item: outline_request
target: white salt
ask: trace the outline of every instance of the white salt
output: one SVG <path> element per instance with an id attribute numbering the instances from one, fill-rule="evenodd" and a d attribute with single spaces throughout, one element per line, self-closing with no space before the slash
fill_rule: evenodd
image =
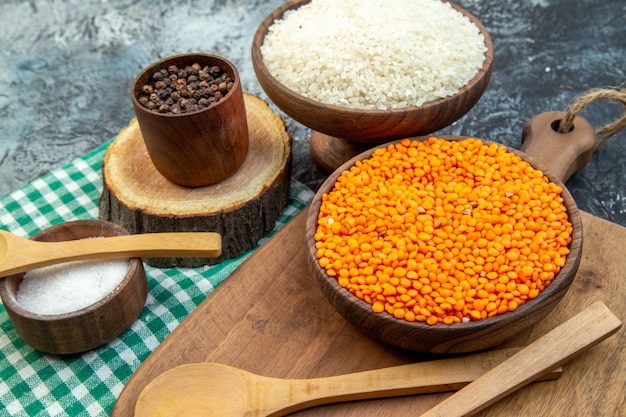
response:
<path id="1" fill-rule="evenodd" d="M 16 294 L 17 303 L 26 310 L 35 314 L 48 315 L 56 315 L 74 312 L 87 307 L 103 299 L 115 289 L 122 281 L 129 266 L 127 258 L 118 260 L 96 261 L 80 261 L 70 262 L 39 268 L 26 272 Z"/>
<path id="2" fill-rule="evenodd" d="M 484 38 L 479 29 L 471 20 L 445 2 L 438 0 L 313 0 L 307 4 L 285 13 L 282 19 L 270 26 L 261 49 L 264 62 L 271 74 L 287 87 L 309 98 L 332 104 L 354 108 L 381 109 L 417 106 L 454 94 L 477 74 L 482 67 L 487 49 Z"/>

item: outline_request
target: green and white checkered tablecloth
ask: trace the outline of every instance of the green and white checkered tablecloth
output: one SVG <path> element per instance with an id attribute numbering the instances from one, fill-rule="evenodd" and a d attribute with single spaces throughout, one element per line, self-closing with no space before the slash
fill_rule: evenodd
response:
<path id="1" fill-rule="evenodd" d="M 76 356 L 64 357 L 39 353 L 18 337 L 4 308 L 0 303 L 0 416 L 98 416 L 109 415 L 118 395 L 131 375 L 156 347 L 246 258 L 254 251 L 250 250 L 238 258 L 209 267 L 160 269 L 146 266 L 149 285 L 149 293 L 145 307 L 136 322 L 119 337 L 101 347 Z M 86 155 L 38 179 L 0 200 L 0 227 L 26 237 L 57 223 L 79 219 L 93 219 L 98 217 L 98 202 L 102 188 L 101 165 L 108 142 Z M 284 225 L 313 199 L 313 191 L 294 180 L 291 185 L 291 195 L 287 206 L 277 222 L 275 231 Z"/>

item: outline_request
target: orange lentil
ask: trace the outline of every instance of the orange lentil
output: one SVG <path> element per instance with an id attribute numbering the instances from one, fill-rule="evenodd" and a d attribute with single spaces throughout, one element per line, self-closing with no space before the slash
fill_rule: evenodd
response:
<path id="1" fill-rule="evenodd" d="M 396 144 L 375 150 L 370 158 L 360 161 L 339 176 L 332 190 L 323 195 L 315 235 L 315 255 L 321 268 L 357 297 L 371 304 L 373 312 L 390 314 L 400 320 L 425 322 L 430 325 L 441 323 L 451 325 L 462 321 L 477 320 L 514 310 L 526 301 L 534 298 L 553 280 L 565 263 L 572 231 L 559 186 L 550 183 L 544 174 L 498 144 L 487 144 L 475 139 L 448 141 L 432 137 L 424 141 L 405 139 Z"/>

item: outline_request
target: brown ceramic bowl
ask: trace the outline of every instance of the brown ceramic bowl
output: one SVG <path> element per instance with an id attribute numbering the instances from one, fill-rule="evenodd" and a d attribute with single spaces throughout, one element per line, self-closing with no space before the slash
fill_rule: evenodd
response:
<path id="1" fill-rule="evenodd" d="M 241 80 L 236 67 L 229 61 L 219 56 L 202 53 L 190 53 L 172 56 L 151 64 L 138 75 L 132 85 L 131 97 L 134 109 L 146 147 L 156 169 L 167 179 L 179 185 L 191 187 L 205 186 L 218 183 L 234 174 L 245 161 L 249 146 L 248 129 Z M 171 64 L 183 69 L 196 63 L 203 66 L 215 66 L 234 79 L 233 87 L 218 101 L 205 108 L 191 112 L 175 114 L 149 110 L 138 101 L 143 86 L 151 82 L 153 74 L 161 69 L 167 69 Z"/>
<path id="2" fill-rule="evenodd" d="M 65 314 L 45 315 L 36 314 L 25 309 L 17 303 L 16 295 L 24 273 L 7 277 L 0 282 L 0 296 L 17 333 L 23 340 L 34 348 L 46 353 L 59 354 L 74 354 L 95 348 L 118 336 L 134 322 L 143 308 L 147 297 L 147 281 L 143 265 L 139 258 L 129 259 L 128 269 L 120 285 L 103 299 L 85 308 Z M 44 230 L 32 237 L 35 241 L 66 241 L 92 237 L 128 235 L 127 231 L 112 223 L 100 220 L 80 220 L 58 224 Z"/>
<path id="3" fill-rule="evenodd" d="M 317 132 L 333 137 L 356 142 L 376 144 L 385 143 L 391 140 L 429 134 L 449 125 L 469 111 L 480 98 L 488 84 L 491 75 L 493 63 L 493 47 L 491 39 L 487 31 L 480 21 L 463 9 L 451 3 L 453 7 L 469 18 L 479 29 L 484 37 L 487 50 L 483 65 L 479 73 L 454 95 L 424 104 L 418 107 L 410 107 L 386 110 L 369 110 L 348 108 L 323 103 L 303 96 L 286 87 L 271 74 L 265 64 L 260 50 L 268 30 L 276 20 L 281 19 L 286 11 L 296 9 L 311 0 L 291 0 L 282 5 L 265 18 L 255 33 L 252 45 L 252 60 L 255 72 L 261 86 L 272 101 L 289 116 Z"/>
<path id="4" fill-rule="evenodd" d="M 342 172 L 350 169 L 357 161 L 370 157 L 374 149 L 361 153 L 338 169 L 325 181 L 316 194 L 309 209 L 306 227 L 307 260 L 315 280 L 326 298 L 345 319 L 369 336 L 389 344 L 413 351 L 437 353 L 461 353 L 481 350 L 499 345 L 533 326 L 545 317 L 558 303 L 568 290 L 574 278 L 581 260 L 582 244 L 582 224 L 579 211 L 571 195 L 563 185 L 562 181 L 529 157 L 514 149 L 507 150 L 520 156 L 536 168 L 541 169 L 549 179 L 563 188 L 563 197 L 570 221 L 573 226 L 572 240 L 569 247 L 570 251 L 565 264 L 550 284 L 534 299 L 528 301 L 513 311 L 485 319 L 448 325 L 444 324 L 429 325 L 421 322 L 410 322 L 398 319 L 387 313 L 374 313 L 371 306 L 340 286 L 335 277 L 331 277 L 319 265 L 317 260 L 314 235 L 317 228 L 317 220 L 323 194 L 333 189 L 336 181 Z M 460 137 L 445 137 L 453 141 Z"/>

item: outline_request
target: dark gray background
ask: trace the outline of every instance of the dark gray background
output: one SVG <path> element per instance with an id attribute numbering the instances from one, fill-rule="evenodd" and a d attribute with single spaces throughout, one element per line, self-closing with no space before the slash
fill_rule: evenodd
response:
<path id="1" fill-rule="evenodd" d="M 129 98 L 131 82 L 141 69 L 156 60 L 174 54 L 196 51 L 214 53 L 228 58 L 237 66 L 244 82 L 245 91 L 267 98 L 256 80 L 251 63 L 250 50 L 253 34 L 263 18 L 283 2 L 276 0 L 213 0 L 191 1 L 143 0 L 0 0 L 0 195 L 4 195 L 87 152 L 116 135 L 134 116 Z M 536 114 L 552 110 L 564 110 L 574 97 L 592 88 L 622 85 L 626 79 L 626 2 L 622 0 L 599 1 L 595 0 L 458 0 L 458 4 L 477 16 L 489 30 L 495 47 L 495 65 L 491 83 L 479 103 L 464 117 L 441 133 L 479 136 L 519 148 L 523 125 Z M 622 131 L 596 152 L 591 163 L 568 181 L 567 185 L 581 209 L 626 226 L 626 131 Z M 308 150 L 309 130 L 288 118 L 284 118 L 294 139 L 294 176 L 315 190 L 325 176 L 313 165 Z M 581 115 L 597 128 L 618 117 L 624 110 L 618 103 L 604 101 L 591 104 Z"/>

